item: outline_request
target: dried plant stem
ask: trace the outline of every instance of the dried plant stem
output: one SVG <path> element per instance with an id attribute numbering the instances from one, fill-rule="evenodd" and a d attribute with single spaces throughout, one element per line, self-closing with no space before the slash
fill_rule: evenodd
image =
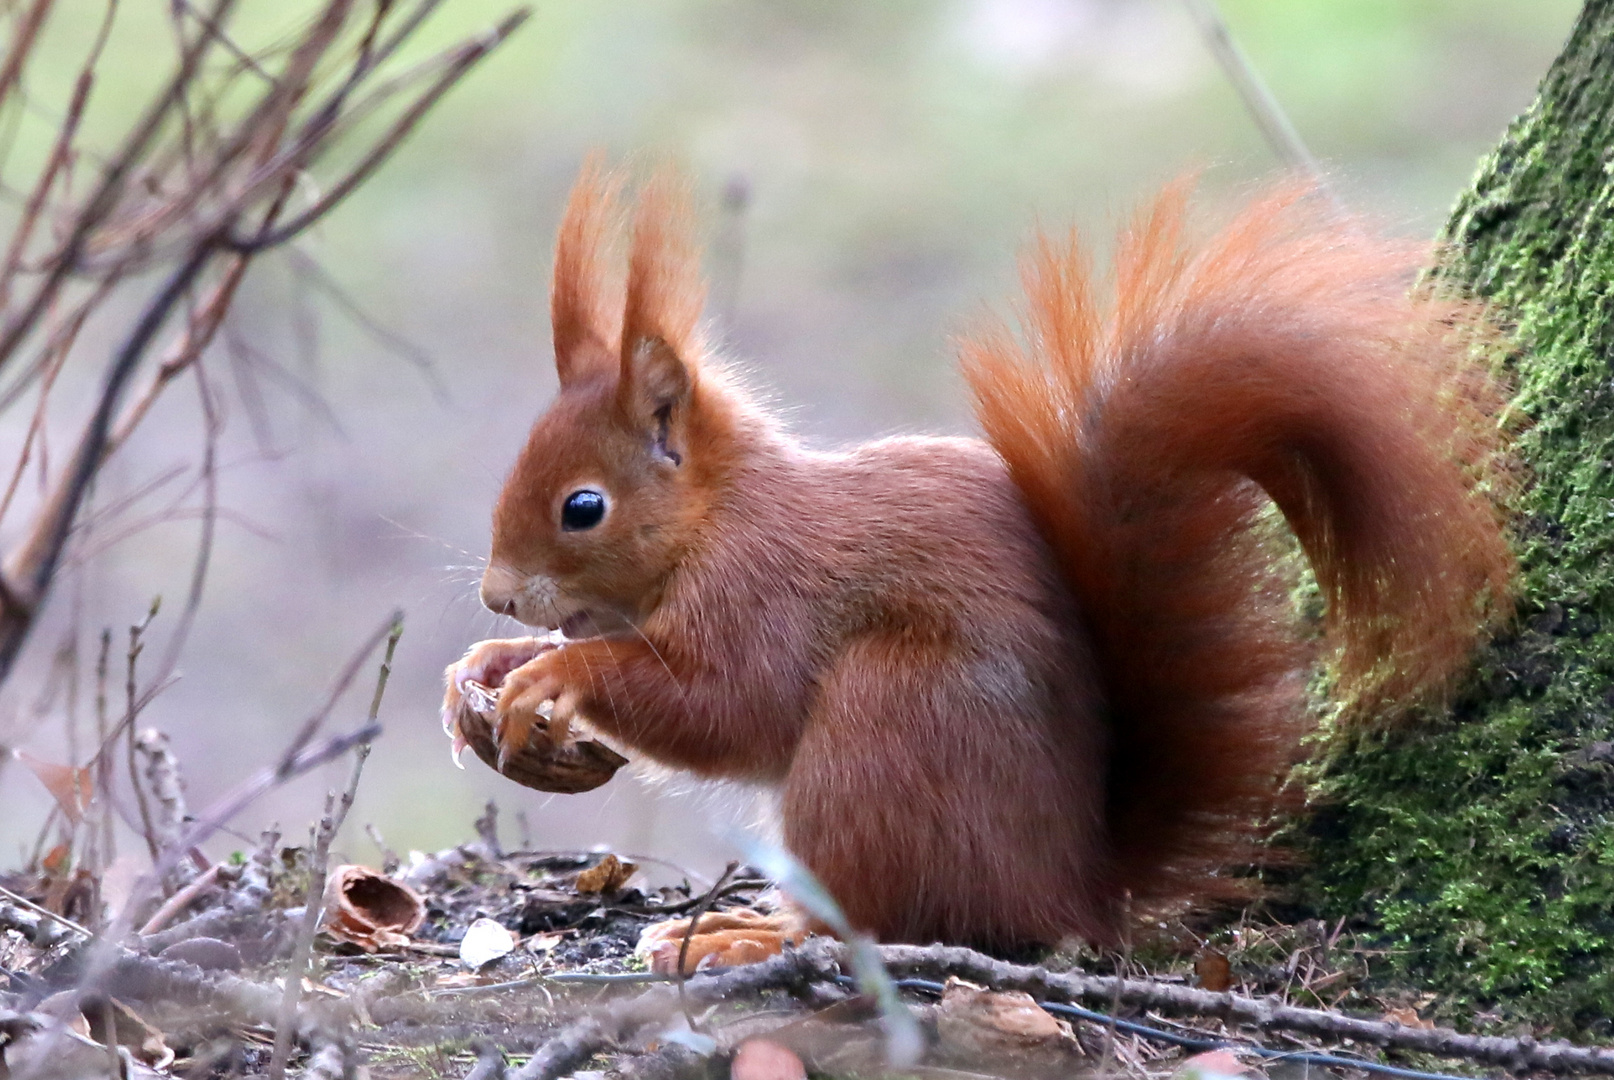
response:
<path id="1" fill-rule="evenodd" d="M 327 796 L 324 813 L 318 826 L 310 864 L 310 878 L 303 915 L 292 959 L 285 977 L 285 987 L 275 1031 L 275 1041 L 269 1072 L 270 1080 L 283 1080 L 296 1031 L 302 977 L 312 954 L 313 944 L 322 916 L 330 846 L 353 803 L 371 743 L 367 739 L 355 747 L 353 766 L 347 786 L 339 797 L 333 793 Z M 388 631 L 387 642 L 368 716 L 366 730 L 379 731 L 377 720 L 396 647 L 403 630 L 403 612 L 394 612 Z"/>
<path id="2" fill-rule="evenodd" d="M 1209 48 L 1274 153 L 1287 167 L 1320 181 L 1322 170 L 1273 93 L 1233 37 L 1230 29 L 1213 0 L 1183 0 Z"/>
<path id="3" fill-rule="evenodd" d="M 152 602 L 145 619 L 129 628 L 129 645 L 126 657 L 126 711 L 121 726 L 125 733 L 129 780 L 139 812 L 143 836 L 153 865 L 160 859 L 161 851 L 145 791 L 137 771 L 135 725 L 139 708 L 137 674 L 138 659 L 144 647 L 143 636 L 160 608 L 160 597 Z"/>
<path id="4" fill-rule="evenodd" d="M 55 0 L 36 0 L 22 16 L 20 24 L 14 30 L 3 65 L 0 65 L 0 102 L 4 99 L 19 79 L 24 63 L 30 56 L 33 43 Z"/>
<path id="5" fill-rule="evenodd" d="M 309 882 L 303 914 L 291 959 L 284 978 L 284 987 L 275 1027 L 275 1040 L 268 1073 L 270 1080 L 283 1080 L 295 1038 L 303 974 L 308 964 L 323 909 L 322 901 L 325 887 L 330 842 L 336 828 L 337 795 L 331 792 L 326 798 L 325 809 L 317 828 L 309 865 Z"/>
<path id="6" fill-rule="evenodd" d="M 147 921 L 137 932 L 142 938 L 162 930 L 181 911 L 201 894 L 218 882 L 226 864 L 217 863 L 175 892 Z"/>
<path id="7" fill-rule="evenodd" d="M 692 940 L 696 935 L 699 922 L 715 902 L 723 888 L 738 870 L 740 863 L 736 861 L 730 861 L 716 882 L 697 902 L 681 940 L 675 967 L 674 977 L 678 990 L 680 1007 L 691 1030 L 700 1030 L 690 1008 L 686 988 L 685 966 Z"/>

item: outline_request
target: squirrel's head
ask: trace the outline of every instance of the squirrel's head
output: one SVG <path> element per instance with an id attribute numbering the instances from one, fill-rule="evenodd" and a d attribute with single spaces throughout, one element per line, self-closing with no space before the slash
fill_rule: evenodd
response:
<path id="1" fill-rule="evenodd" d="M 625 293 L 609 286 L 602 266 L 612 227 L 615 186 L 591 163 L 574 188 L 558 237 L 552 295 L 552 319 L 559 394 L 533 429 L 503 488 L 494 513 L 491 556 L 480 589 L 485 606 L 529 625 L 562 629 L 572 638 L 607 633 L 638 621 L 654 609 L 669 575 L 691 546 L 706 514 L 716 468 L 713 426 L 721 423 L 721 410 L 704 399 L 698 364 L 704 349 L 698 328 L 704 289 L 687 231 L 686 202 L 676 181 L 659 175 L 643 187 L 635 215 Z"/>

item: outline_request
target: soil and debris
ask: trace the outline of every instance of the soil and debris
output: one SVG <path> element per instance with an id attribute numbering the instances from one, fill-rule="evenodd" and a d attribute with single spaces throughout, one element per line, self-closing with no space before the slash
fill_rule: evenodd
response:
<path id="1" fill-rule="evenodd" d="M 219 1078 L 273 1076 L 278 1017 L 294 1016 L 282 1074 L 315 1078 L 633 1076 L 791 1080 L 808 1075 L 1025 1076 L 1353 1076 L 1359 1070 L 1259 1058 L 1234 1050 L 1166 1045 L 1014 988 L 1115 975 L 1115 1000 L 1087 1004 L 1189 1041 L 1233 1038 L 1288 1055 L 1318 1050 L 1450 1074 L 1485 1074 L 1481 1066 L 1292 1031 L 1251 1029 L 1137 1004 L 1134 991 L 1224 1002 L 1270 994 L 1273 1002 L 1318 1010 L 1344 1004 L 1388 1029 L 1428 1033 L 1427 1001 L 1373 998 L 1363 989 L 1369 963 L 1339 926 L 1170 922 L 1126 954 L 1053 953 L 1027 969 L 956 950 L 883 950 L 889 967 L 925 977 L 898 983 L 922 1041 L 918 1063 L 890 1069 L 893 1024 L 877 1000 L 850 986 L 847 947 L 819 940 L 762 964 L 698 974 L 678 985 L 650 973 L 636 947 L 646 926 L 695 912 L 776 906 L 777 894 L 759 874 L 741 867 L 713 892 L 696 879 L 652 888 L 629 859 L 605 852 L 503 852 L 488 817 L 477 842 L 380 868 L 333 867 L 324 878 L 322 926 L 290 1014 L 284 986 L 314 875 L 310 849 L 286 846 L 269 833 L 255 851 L 187 875 L 148 905 L 143 925 L 112 945 L 115 927 L 88 925 L 98 884 L 58 865 L 0 879 L 0 1078 L 107 1076 Z M 944 972 L 958 955 L 977 982 Z"/>

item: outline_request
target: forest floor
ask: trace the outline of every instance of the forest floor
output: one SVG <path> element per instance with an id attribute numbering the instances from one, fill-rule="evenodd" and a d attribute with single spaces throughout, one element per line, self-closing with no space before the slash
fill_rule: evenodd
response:
<path id="1" fill-rule="evenodd" d="M 886 947 L 879 952 L 898 982 L 884 999 L 856 967 L 855 948 L 818 940 L 762 963 L 695 974 L 684 980 L 653 972 L 636 949 L 643 928 L 668 918 L 778 903 L 769 882 L 743 867 L 713 888 L 692 874 L 676 885 L 650 889 L 629 862 L 603 852 L 504 852 L 491 813 L 478 822 L 479 840 L 434 855 L 388 860 L 379 871 L 337 866 L 318 874 L 311 852 L 267 835 L 258 850 L 176 879 L 136 932 L 82 926 L 100 883 L 42 866 L 0 879 L 0 1078 L 107 1076 L 148 1077 L 302 1076 L 312 1078 L 637 1076 L 788 1080 L 806 1075 L 1013 1076 L 1364 1076 L 1390 1063 L 1413 1074 L 1495 1075 L 1506 1048 L 1464 1063 L 1389 1044 L 1439 1034 L 1420 1013 L 1431 1001 L 1371 992 L 1374 954 L 1342 930 L 1313 921 L 1292 925 L 1244 914 L 1162 922 L 1126 954 L 1056 951 L 1026 967 L 954 949 Z M 1552 1075 L 1519 1054 L 1539 1044 L 1518 1042 L 1511 1072 Z M 317 920 L 305 919 L 310 894 L 326 897 Z M 917 1038 L 904 1052 L 895 1033 L 906 1026 Z M 275 1031 L 297 1031 L 276 1057 Z M 288 971 L 300 971 L 294 996 L 284 993 Z"/>

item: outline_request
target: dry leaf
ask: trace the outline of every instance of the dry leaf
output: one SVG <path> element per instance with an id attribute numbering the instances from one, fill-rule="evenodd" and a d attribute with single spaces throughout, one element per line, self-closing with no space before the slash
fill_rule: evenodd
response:
<path id="1" fill-rule="evenodd" d="M 579 873 L 574 887 L 579 894 L 609 894 L 617 892 L 625 885 L 637 868 L 635 864 L 621 860 L 614 854 L 606 854 L 599 863 Z"/>
<path id="2" fill-rule="evenodd" d="M 1433 1029 L 1436 1025 L 1431 1021 L 1420 1017 L 1414 1008 L 1409 1006 L 1387 1010 L 1383 1016 L 1383 1020 L 1397 1023 L 1405 1027 L 1427 1030 Z"/>
<path id="3" fill-rule="evenodd" d="M 345 865 L 334 868 L 329 876 L 325 893 L 325 929 L 333 938 L 355 944 L 369 952 L 384 948 L 399 948 L 408 943 L 410 935 L 424 919 L 425 909 L 419 894 L 408 886 L 362 866 Z"/>
<path id="4" fill-rule="evenodd" d="M 105 1045 L 107 1016 L 110 1011 L 118 1045 L 127 1048 L 137 1061 L 154 1069 L 162 1070 L 175 1060 L 175 1053 L 165 1042 L 161 1031 L 148 1024 L 128 1006 L 118 1000 L 93 991 L 63 991 L 48 997 L 38 1005 L 37 1011 L 60 1020 L 73 1032 Z"/>
<path id="5" fill-rule="evenodd" d="M 803 1062 L 793 1051 L 778 1043 L 766 1039 L 754 1038 L 742 1043 L 735 1053 L 730 1069 L 730 1080 L 805 1080 L 806 1072 Z"/>
<path id="6" fill-rule="evenodd" d="M 1233 985 L 1231 966 L 1226 956 L 1218 951 L 1208 949 L 1201 952 L 1195 961 L 1195 972 L 1200 988 L 1217 993 L 1228 991 Z"/>
<path id="7" fill-rule="evenodd" d="M 56 764 L 36 757 L 22 750 L 14 750 L 13 755 L 26 766 L 46 788 L 71 824 L 76 826 L 80 823 L 93 798 L 94 782 L 91 770 Z"/>
<path id="8" fill-rule="evenodd" d="M 62 877 L 70 870 L 71 848 L 66 844 L 56 844 L 43 857 L 40 864 L 42 869 L 54 878 Z"/>

